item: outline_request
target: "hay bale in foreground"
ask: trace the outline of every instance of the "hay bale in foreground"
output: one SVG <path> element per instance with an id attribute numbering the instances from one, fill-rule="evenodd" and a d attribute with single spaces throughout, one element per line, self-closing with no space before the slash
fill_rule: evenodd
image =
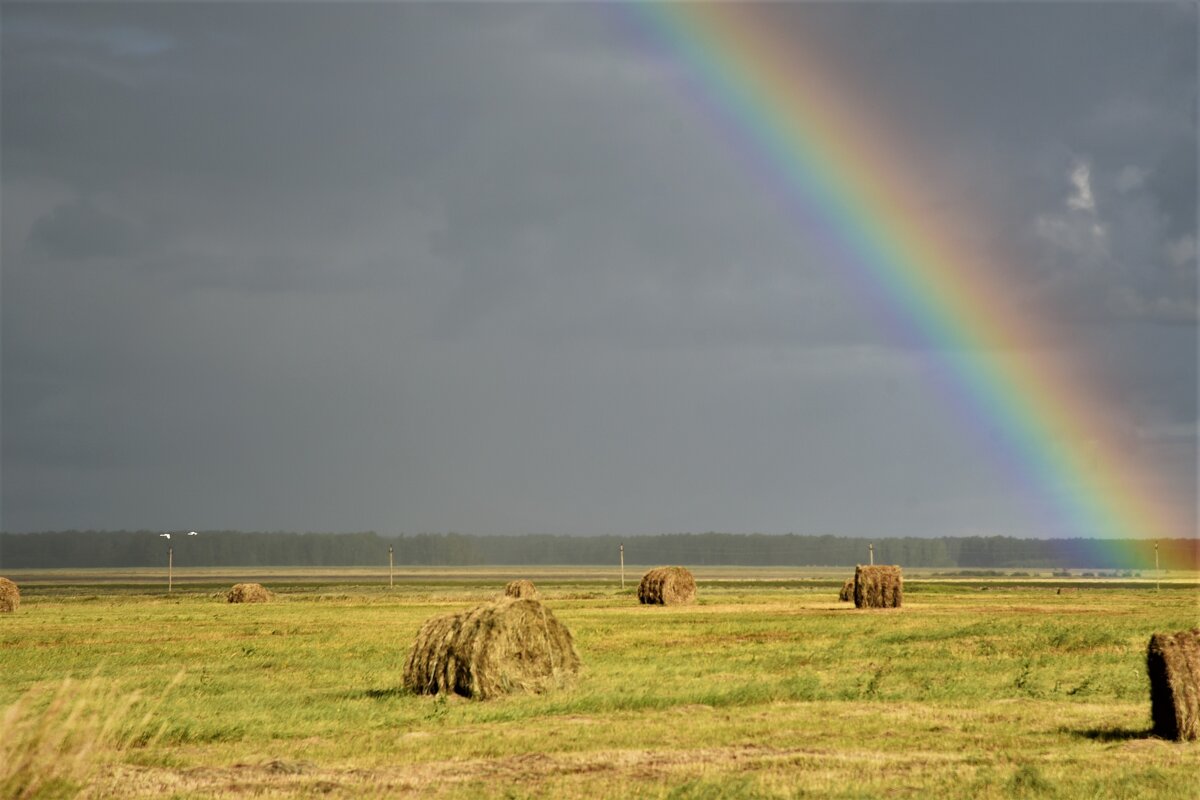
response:
<path id="1" fill-rule="evenodd" d="M 539 594 L 533 582 L 525 579 L 519 579 L 510 582 L 505 586 L 504 595 L 505 597 L 521 599 L 539 599 Z"/>
<path id="2" fill-rule="evenodd" d="M 9 579 L 0 577 L 0 612 L 15 612 L 19 606 L 20 602 L 20 593 L 17 584 Z"/>
<path id="3" fill-rule="evenodd" d="M 431 618 L 420 629 L 404 667 L 403 682 L 406 688 L 418 694 L 454 693 L 476 699 L 487 699 L 515 691 L 539 692 L 566 685 L 579 671 L 581 662 L 569 630 L 556 619 L 552 612 L 536 600 L 506 598 L 457 613 Z"/>
<path id="4" fill-rule="evenodd" d="M 261 585 L 256 583 L 241 583 L 233 586 L 226 596 L 229 603 L 250 603 L 269 602 L 273 597 L 271 593 Z"/>
<path id="5" fill-rule="evenodd" d="M 638 597 L 641 604 L 671 605 L 692 603 L 696 596 L 696 584 L 692 573 L 684 567 L 673 567 L 660 567 L 651 570 L 644 575 L 638 587 Z"/>
<path id="6" fill-rule="evenodd" d="M 902 604 L 903 583 L 901 568 L 897 566 L 869 566 L 857 565 L 855 575 L 853 598 L 857 608 L 899 608 Z"/>
<path id="7" fill-rule="evenodd" d="M 854 600 L 854 590 L 855 582 L 854 578 L 848 578 L 843 584 L 838 597 L 839 601 L 844 602 L 849 602 Z"/>
<path id="8" fill-rule="evenodd" d="M 1200 628 L 1171 634 L 1158 632 L 1150 637 L 1147 653 L 1147 668 L 1150 682 L 1151 706 L 1154 734 L 1163 738 L 1184 741 L 1196 740 L 1200 734 Z"/>

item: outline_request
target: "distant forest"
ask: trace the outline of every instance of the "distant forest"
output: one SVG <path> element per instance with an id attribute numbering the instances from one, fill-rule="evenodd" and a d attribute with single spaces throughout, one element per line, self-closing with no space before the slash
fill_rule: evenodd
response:
<path id="1" fill-rule="evenodd" d="M 1001 537 L 886 538 L 875 539 L 822 536 L 705 533 L 621 537 L 541 535 L 480 536 L 454 533 L 382 536 L 374 532 L 318 533 L 203 531 L 193 538 L 176 532 L 169 543 L 155 531 L 69 531 L 0 535 L 0 569 L 161 566 L 170 545 L 177 566 L 362 566 L 387 564 L 387 547 L 393 546 L 397 565 L 596 565 L 617 563 L 619 545 L 624 545 L 626 564 L 736 565 L 759 566 L 847 566 L 868 561 L 868 542 L 874 542 L 876 563 L 949 568 L 1036 568 L 1153 569 L 1155 547 L 1151 541 L 1076 539 L 1043 540 Z M 1200 569 L 1200 550 L 1196 539 L 1160 540 L 1161 566 L 1171 569 Z"/>

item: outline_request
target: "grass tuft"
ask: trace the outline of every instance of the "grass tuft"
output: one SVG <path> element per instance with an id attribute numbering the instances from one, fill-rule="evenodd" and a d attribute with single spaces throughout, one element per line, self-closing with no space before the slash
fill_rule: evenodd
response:
<path id="1" fill-rule="evenodd" d="M 1010 796 L 1023 797 L 1047 797 L 1053 794 L 1054 786 L 1042 776 L 1041 772 L 1035 765 L 1025 764 L 1018 767 L 1010 778 L 1007 786 Z"/>
<path id="2" fill-rule="evenodd" d="M 66 678 L 54 688 L 32 687 L 6 708 L 0 722 L 0 797 L 16 800 L 47 800 L 72 797 L 90 780 L 101 766 L 132 745 L 152 743 L 157 736 L 149 732 L 154 716 L 167 692 L 182 679 L 182 671 L 154 703 L 144 703 L 140 692 L 126 692 L 95 677 L 81 681 Z"/>

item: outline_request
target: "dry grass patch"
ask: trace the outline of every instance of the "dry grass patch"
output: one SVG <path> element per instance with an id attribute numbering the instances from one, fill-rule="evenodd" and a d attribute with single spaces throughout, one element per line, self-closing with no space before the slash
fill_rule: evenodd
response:
<path id="1" fill-rule="evenodd" d="M 64 680 L 55 688 L 33 687 L 0 714 L 0 797 L 13 800 L 32 800 L 39 798 L 75 797 L 89 784 L 102 766 L 113 761 L 135 741 L 153 743 L 159 732 L 151 732 L 151 722 L 166 696 L 184 677 L 181 671 L 159 698 L 138 714 L 138 707 L 143 705 L 140 694 L 123 692 L 94 678 L 83 681 Z"/>

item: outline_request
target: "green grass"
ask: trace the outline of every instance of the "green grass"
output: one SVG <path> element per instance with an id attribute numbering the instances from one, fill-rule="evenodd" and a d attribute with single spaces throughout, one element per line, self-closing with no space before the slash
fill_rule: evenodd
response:
<path id="1" fill-rule="evenodd" d="M 1200 746 L 1151 739 L 1144 651 L 1150 632 L 1197 625 L 1196 589 L 1151 590 L 1113 585 L 1057 595 L 1054 588 L 980 582 L 907 584 L 903 610 L 866 612 L 835 601 L 838 584 L 754 583 L 742 569 L 728 580 L 700 583 L 700 603 L 686 608 L 640 608 L 629 589 L 579 576 L 533 576 L 553 612 L 573 631 L 586 668 L 573 690 L 486 702 L 411 696 L 399 685 L 402 665 L 415 632 L 427 617 L 491 598 L 504 583 L 487 573 L 449 581 L 430 574 L 394 589 L 341 583 L 304 584 L 280 572 L 272 604 L 233 606 L 221 602 L 217 585 L 187 585 L 170 596 L 145 586 L 24 585 L 21 610 L 0 618 L 0 707 L 69 677 L 96 679 L 123 692 L 158 697 L 182 668 L 186 674 L 155 710 L 155 722 L 87 779 L 92 795 L 118 797 L 334 796 L 631 797 L 906 797 L 1193 798 Z"/>

